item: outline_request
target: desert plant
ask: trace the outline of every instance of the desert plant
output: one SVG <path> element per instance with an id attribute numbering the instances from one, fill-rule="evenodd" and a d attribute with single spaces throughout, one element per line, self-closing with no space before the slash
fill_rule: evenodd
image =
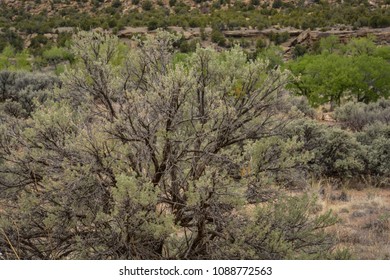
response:
<path id="1" fill-rule="evenodd" d="M 326 259 L 330 258 L 343 259 L 351 257 L 348 251 L 338 251 L 333 249 L 333 245 L 336 241 L 324 229 L 336 223 L 338 219 L 330 212 L 320 215 L 312 215 L 316 204 L 316 200 L 303 195 L 302 197 L 283 197 L 272 205 L 256 207 L 254 217 L 249 221 L 244 218 L 232 221 L 235 225 L 234 237 L 232 236 L 224 242 L 217 243 L 213 248 L 213 253 L 216 259 L 240 259 L 242 258 L 253 259 Z"/>
<path id="2" fill-rule="evenodd" d="M 60 85 L 60 80 L 56 77 L 51 75 L 36 73 L 15 72 L 4 70 L 0 72 L 0 102 L 10 101 L 18 103 L 29 115 L 35 107 L 34 100 L 37 99 L 44 100 L 46 95 L 46 90 L 51 90 L 55 87 Z"/>
<path id="3" fill-rule="evenodd" d="M 380 123 L 390 125 L 390 100 L 382 99 L 378 101 L 370 104 L 351 102 L 347 103 L 339 108 L 337 108 L 335 112 L 335 116 L 336 120 L 340 122 L 343 126 L 343 127 L 351 129 L 355 131 L 362 131 L 364 127 L 371 124 Z"/>
<path id="4" fill-rule="evenodd" d="M 317 123 L 311 120 L 299 120 L 290 125 L 286 132 L 290 137 L 297 136 L 297 140 L 303 142 L 303 150 L 312 152 L 314 156 L 308 162 L 308 166 L 316 175 L 332 177 L 341 179 L 350 177 L 362 173 L 365 168 L 365 149 L 357 140 L 353 133 L 334 127 L 329 127 Z"/>
<path id="5" fill-rule="evenodd" d="M 76 62 L 62 74 L 62 87 L 52 91 L 45 102 L 36 101 L 37 107 L 27 119 L 17 119 L 14 114 L 1 115 L 0 134 L 0 200 L 2 212 L 0 219 L 0 249 L 4 258 L 41 259 L 201 259 L 222 257 L 218 248 L 225 248 L 226 256 L 238 258 L 274 258 L 324 257 L 331 252 L 333 244 L 321 230 L 334 222 L 330 215 L 309 217 L 308 202 L 292 199 L 268 209 L 260 209 L 254 223 L 241 213 L 246 200 L 246 191 L 249 185 L 257 180 L 256 174 L 242 173 L 242 167 L 247 167 L 250 159 L 246 151 L 256 152 L 253 166 L 261 170 L 261 161 L 267 160 L 268 155 L 263 153 L 264 143 L 277 154 L 278 158 L 265 161 L 270 170 L 275 166 L 284 169 L 300 166 L 305 160 L 304 154 L 291 161 L 286 156 L 292 151 L 300 151 L 304 142 L 294 138 L 287 140 L 274 138 L 297 112 L 290 112 L 280 98 L 291 75 L 279 68 L 270 69 L 262 59 L 250 60 L 239 46 L 222 52 L 208 48 L 197 48 L 195 52 L 179 59 L 175 56 L 173 44 L 180 37 L 166 32 L 159 32 L 138 42 L 142 47 L 129 49 L 122 45 L 117 38 L 105 33 L 80 32 L 74 37 L 72 49 Z M 7 104 L 7 111 L 12 113 L 12 104 Z M 234 251 L 243 244 L 241 251 Z"/>

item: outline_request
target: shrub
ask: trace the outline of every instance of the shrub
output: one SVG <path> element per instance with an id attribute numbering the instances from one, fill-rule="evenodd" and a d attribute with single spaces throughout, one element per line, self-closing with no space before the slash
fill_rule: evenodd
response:
<path id="1" fill-rule="evenodd" d="M 379 137 L 372 141 L 370 145 L 366 147 L 368 151 L 367 154 L 368 167 L 373 175 L 386 176 L 389 178 L 390 170 L 390 138 L 388 134 L 387 137 Z M 387 130 L 390 131 L 390 129 Z"/>
<path id="2" fill-rule="evenodd" d="M 364 148 L 356 139 L 354 134 L 336 127 L 329 127 L 316 123 L 316 121 L 300 120 L 290 124 L 286 132 L 290 137 L 297 136 L 297 140 L 303 142 L 303 150 L 312 152 L 314 157 L 307 163 L 309 167 L 315 174 L 343 179 L 355 175 L 360 174 L 364 171 L 365 165 L 365 152 Z"/>
<path id="3" fill-rule="evenodd" d="M 351 129 L 355 131 L 360 131 L 367 125 L 377 123 L 382 123 L 390 125 L 390 100 L 382 99 L 378 101 L 370 104 L 349 102 L 342 106 L 336 109 L 335 113 L 335 117 L 337 121 L 342 123 L 343 127 Z"/>
<path id="4" fill-rule="evenodd" d="M 45 59 L 50 63 L 56 65 L 61 62 L 64 61 L 69 61 L 69 62 L 73 61 L 73 57 L 71 53 L 67 50 L 63 48 L 53 47 L 52 48 L 44 51 L 42 55 L 44 59 Z"/>
<path id="5" fill-rule="evenodd" d="M 256 42 L 256 48 L 257 50 L 261 50 L 265 48 L 267 45 L 266 41 L 263 39 L 257 39 Z"/>
<path id="6" fill-rule="evenodd" d="M 0 102 L 3 102 L 7 100 L 12 102 L 6 105 L 7 108 L 16 108 L 14 103 L 19 103 L 22 109 L 29 114 L 35 109 L 34 100 L 35 99 L 42 101 L 45 99 L 46 91 L 60 85 L 60 80 L 56 77 L 51 75 L 36 73 L 13 72 L 7 71 L 0 71 Z"/>
<path id="7" fill-rule="evenodd" d="M 76 58 L 74 65 L 61 76 L 63 84 L 25 120 L 18 120 L 18 126 L 13 120 L 0 123 L 0 157 L 7 156 L 0 164 L 0 199 L 12 207 L 2 207 L 0 218 L 0 250 L 5 258 L 16 258 L 10 245 L 17 247 L 21 259 L 203 259 L 216 257 L 215 249 L 225 245 L 226 257 L 239 246 L 242 239 L 253 254 L 246 254 L 246 246 L 235 258 L 251 258 L 266 257 L 275 247 L 275 258 L 303 257 L 302 246 L 313 250 L 307 257 L 315 256 L 329 250 L 327 237 L 321 245 L 322 232 L 315 226 L 328 227 L 327 218 L 318 220 L 307 216 L 308 203 L 285 202 L 260 215 L 255 223 L 246 221 L 242 227 L 236 227 L 244 218 L 240 215 L 248 183 L 255 177 L 242 178 L 239 167 L 249 161 L 243 157 L 243 146 L 248 142 L 266 139 L 276 135 L 285 124 L 286 119 L 278 108 L 282 106 L 279 97 L 284 91 L 290 75 L 279 68 L 270 70 L 261 59 L 249 61 L 243 50 L 237 47 L 221 52 L 208 48 L 199 48 L 181 61 L 175 60 L 173 43 L 179 39 L 176 35 L 166 32 L 157 32 L 155 36 L 147 35 L 140 48 L 127 49 L 122 53 L 119 39 L 106 33 L 78 32 L 73 40 L 72 51 Z M 292 148 L 302 144 L 294 140 L 276 140 L 276 144 L 268 143 L 275 151 L 280 150 L 279 166 Z M 27 79 L 23 84 L 35 84 Z M 301 217 L 296 211 L 303 211 Z"/>
<path id="8" fill-rule="evenodd" d="M 216 43 L 220 46 L 222 46 L 222 47 L 226 45 L 226 39 L 222 32 L 218 30 L 214 29 L 213 29 L 211 33 L 211 38 L 212 42 Z"/>
<path id="9" fill-rule="evenodd" d="M 289 39 L 290 36 L 288 32 L 272 32 L 274 31 L 270 32 L 269 37 L 271 41 L 275 42 L 276 45 L 279 45 L 285 42 Z"/>
<path id="10" fill-rule="evenodd" d="M 149 0 L 144 0 L 142 3 L 142 9 L 145 11 L 150 11 L 153 7 L 153 3 Z"/>
<path id="11" fill-rule="evenodd" d="M 120 0 L 114 0 L 111 5 L 112 7 L 116 9 L 120 7 L 121 7 L 122 4 Z"/>
<path id="12" fill-rule="evenodd" d="M 373 15 L 369 20 L 369 26 L 375 28 L 384 28 L 389 26 L 390 24 L 390 19 L 387 17 L 389 16 L 379 15 Z"/>
<path id="13" fill-rule="evenodd" d="M 364 127 L 364 129 L 356 134 L 357 140 L 364 145 L 369 145 L 375 140 L 379 138 L 390 138 L 390 125 L 378 122 L 370 124 L 369 124 Z"/>
<path id="14" fill-rule="evenodd" d="M 316 200 L 303 195 L 302 197 L 284 197 L 279 199 L 273 204 L 266 206 L 261 206 L 257 207 L 254 217 L 249 220 L 242 217 L 239 221 L 235 220 L 230 223 L 229 228 L 234 235 L 235 239 L 230 239 L 228 234 L 225 242 L 220 241 L 213 245 L 212 250 L 213 258 L 218 259 L 266 259 L 270 260 L 291 259 L 347 259 L 351 257 L 348 251 L 339 251 L 335 250 L 336 241 L 331 233 L 327 233 L 325 229 L 335 224 L 338 220 L 330 211 L 321 215 L 313 215 L 316 207 Z"/>
<path id="15" fill-rule="evenodd" d="M 196 47 L 199 42 L 200 41 L 194 40 L 183 40 L 180 44 L 179 46 L 180 52 L 185 53 L 194 52 L 196 49 Z"/>
<path id="16" fill-rule="evenodd" d="M 280 0 L 274 0 L 272 6 L 272 8 L 277 9 L 281 8 L 283 6 L 283 2 Z"/>
<path id="17" fill-rule="evenodd" d="M 292 53 L 292 57 L 295 58 L 297 58 L 304 55 L 307 51 L 307 47 L 300 44 L 296 44 L 298 45 L 294 46 Z"/>
<path id="18" fill-rule="evenodd" d="M 313 155 L 308 151 L 303 150 L 304 143 L 299 141 L 295 137 L 284 139 L 275 136 L 256 142 L 250 146 L 249 153 L 251 156 L 251 171 L 259 178 L 268 178 L 269 181 L 274 180 L 279 185 L 287 187 L 297 187 L 302 188 L 306 185 L 302 180 L 298 180 L 298 178 L 305 179 L 304 172 L 307 167 L 307 162 L 312 159 Z"/>
<path id="19" fill-rule="evenodd" d="M 303 113 L 304 116 L 313 119 L 316 117 L 316 110 L 311 106 L 310 105 L 306 97 L 300 96 L 293 96 L 288 100 L 291 104 L 291 106 L 295 106 L 299 111 Z"/>
<path id="20" fill-rule="evenodd" d="M 24 43 L 22 38 L 15 32 L 11 30 L 8 29 L 0 33 L 0 52 L 2 52 L 4 48 L 8 45 L 9 45 L 15 49 L 17 51 L 22 51 L 24 46 Z"/>
<path id="21" fill-rule="evenodd" d="M 148 30 L 151 30 L 149 31 L 157 29 L 159 26 L 159 22 L 158 20 L 153 18 L 154 19 L 149 20 L 149 23 L 148 21 L 147 26 Z"/>
<path id="22" fill-rule="evenodd" d="M 381 122 L 374 122 L 371 124 L 367 124 L 360 132 L 356 133 L 357 140 L 365 147 L 367 156 L 366 156 L 368 171 L 371 175 L 382 177 L 387 177 L 389 180 L 390 168 L 390 156 L 389 152 L 390 144 L 389 140 L 390 138 L 390 124 L 386 124 Z"/>

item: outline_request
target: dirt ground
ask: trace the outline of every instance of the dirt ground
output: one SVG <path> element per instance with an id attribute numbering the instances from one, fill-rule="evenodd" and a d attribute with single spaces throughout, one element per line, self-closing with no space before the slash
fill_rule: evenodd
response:
<path id="1" fill-rule="evenodd" d="M 374 187 L 358 189 L 348 188 L 335 188 L 329 184 L 319 183 L 313 190 L 319 192 L 319 202 L 324 212 L 330 210 L 340 218 L 340 222 L 332 229 L 341 247 L 349 249 L 354 259 L 373 259 L 377 260 L 384 259 L 390 259 L 390 188 L 374 188 Z"/>

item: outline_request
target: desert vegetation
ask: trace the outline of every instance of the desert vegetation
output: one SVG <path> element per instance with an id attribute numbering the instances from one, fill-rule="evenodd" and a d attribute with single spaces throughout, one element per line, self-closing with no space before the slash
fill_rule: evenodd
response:
<path id="1" fill-rule="evenodd" d="M 85 1 L 8 1 L 2 1 L 0 23 L 0 259 L 104 259 L 390 259 L 390 244 L 390 51 L 386 28 L 390 25 L 388 1 L 148 1 Z"/>
<path id="2" fill-rule="evenodd" d="M 317 112 L 309 104 L 305 96 L 296 97 L 287 88 L 295 86 L 297 80 L 291 72 L 262 58 L 252 59 L 239 46 L 220 52 L 213 49 L 199 47 L 187 54 L 176 52 L 175 43 L 181 39 L 172 33 L 161 32 L 138 41 L 138 47 L 130 48 L 108 33 L 79 31 L 69 49 L 72 61 L 60 76 L 7 70 L 1 70 L 0 183 L 0 250 L 2 259 L 308 259 L 343 259 L 353 257 L 355 252 L 334 235 L 334 230 L 341 221 L 337 214 L 323 206 L 324 196 L 330 193 L 320 182 L 335 182 L 343 188 L 352 188 L 358 177 L 370 181 L 371 187 L 383 188 L 387 186 L 390 172 L 389 145 L 389 103 L 382 91 L 369 105 L 355 100 L 338 107 L 333 117 L 339 125 L 329 125 L 316 119 Z M 389 209 L 384 208 L 380 217 L 382 234 L 386 235 Z"/>
<path id="3" fill-rule="evenodd" d="M 210 39 L 212 35 L 218 44 L 225 46 L 221 32 L 232 31 L 241 31 L 244 37 L 247 29 L 263 31 L 270 28 L 275 30 L 267 36 L 278 45 L 288 39 L 290 35 L 280 29 L 321 30 L 329 30 L 333 28 L 340 30 L 357 30 L 363 28 L 385 28 L 390 26 L 388 3 L 384 1 L 237 1 L 224 0 L 204 1 L 200 0 L 192 1 L 134 1 L 127 0 L 117 1 L 5 1 L 0 2 L 1 15 L 0 20 L 0 51 L 9 44 L 17 50 L 22 50 L 24 45 L 34 55 L 40 54 L 54 46 L 60 47 L 68 33 L 79 29 L 87 31 L 98 28 L 108 30 L 114 34 L 119 34 L 128 27 L 143 27 L 151 31 L 158 28 L 179 27 L 185 30 L 192 28 L 211 28 L 213 32 L 202 32 L 201 40 Z"/>

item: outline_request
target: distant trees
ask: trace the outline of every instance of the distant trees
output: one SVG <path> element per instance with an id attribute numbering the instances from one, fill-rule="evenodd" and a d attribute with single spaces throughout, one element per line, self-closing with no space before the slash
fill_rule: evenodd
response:
<path id="1" fill-rule="evenodd" d="M 17 51 L 22 51 L 24 44 L 23 39 L 15 32 L 11 30 L 7 29 L 0 34 L 0 52 L 8 45 L 12 47 Z"/>
<path id="2" fill-rule="evenodd" d="M 313 55 L 306 55 L 288 64 L 291 71 L 300 78 L 293 83 L 294 90 L 300 94 L 307 96 L 314 106 L 330 102 L 334 105 L 340 105 L 341 100 L 355 100 L 361 102 L 366 102 L 375 101 L 382 97 L 388 97 L 390 90 L 390 65 L 387 59 L 387 55 L 389 48 L 384 49 L 380 47 L 376 47 L 369 39 L 353 39 L 350 43 L 345 46 L 338 45 L 334 36 L 322 41 L 320 45 L 321 54 Z"/>
<path id="3" fill-rule="evenodd" d="M 309 215 L 316 204 L 307 197 L 282 200 L 268 207 L 259 207 L 252 218 L 244 209 L 248 186 L 258 188 L 264 181 L 264 173 L 273 174 L 303 163 L 310 158 L 300 158 L 301 142 L 275 139 L 299 112 L 290 110 L 283 93 L 291 75 L 277 67 L 271 69 L 261 60 L 250 60 L 239 47 L 219 53 L 214 50 L 200 48 L 179 61 L 174 59 L 172 43 L 179 37 L 161 32 L 140 43 L 143 47 L 130 50 L 123 48 L 118 39 L 106 34 L 81 32 L 75 37 L 72 49 L 76 59 L 75 66 L 63 74 L 62 89 L 52 90 L 47 102 L 36 102 L 37 107 L 27 119 L 0 111 L 0 202 L 2 213 L 0 217 L 0 250 L 4 259 L 177 259 L 306 258 L 333 258 L 333 238 L 323 230 L 337 221 L 331 214 Z M 262 154 L 262 141 L 266 140 L 275 152 Z M 291 151 L 297 155 L 295 161 L 283 160 Z M 261 165 L 266 159 L 269 165 Z"/>
<path id="4" fill-rule="evenodd" d="M 167 22 L 166 26 L 176 25 L 183 27 L 187 27 L 189 21 L 203 24 L 200 26 L 212 26 L 215 21 L 222 21 L 236 27 L 246 27 L 250 26 L 262 29 L 274 25 L 278 25 L 286 27 L 291 26 L 304 29 L 309 28 L 331 27 L 337 25 L 353 26 L 355 28 L 370 26 L 376 28 L 389 26 L 389 10 L 379 6 L 367 8 L 366 4 L 362 5 L 358 2 L 346 1 L 329 5 L 327 1 L 315 1 L 319 4 L 311 5 L 304 5 L 302 0 L 288 3 L 278 0 L 273 1 L 271 7 L 264 6 L 260 9 L 257 9 L 259 1 L 255 0 L 245 3 L 241 1 L 236 1 L 230 5 L 225 5 L 227 1 L 216 1 L 208 6 L 201 0 L 195 0 L 200 6 L 190 11 L 190 7 L 182 1 L 169 1 L 166 6 L 160 4 L 154 6 L 150 0 L 132 0 L 133 8 L 127 11 L 123 14 L 118 12 L 122 6 L 120 0 L 112 1 L 95 0 L 91 2 L 93 6 L 89 13 L 84 12 L 84 3 L 78 3 L 82 9 L 75 7 L 62 7 L 56 14 L 48 16 L 44 9 L 40 14 L 30 14 L 26 11 L 15 9 L 6 5 L 2 5 L 2 15 L 4 20 L 0 21 L 0 28 L 8 34 L 0 36 L 17 49 L 21 46 L 22 40 L 13 34 L 11 27 L 19 31 L 31 34 L 43 34 L 52 32 L 53 28 L 65 26 L 88 30 L 99 27 L 110 28 L 117 30 L 124 26 L 146 26 L 152 19 L 160 21 L 163 19 Z M 141 5 L 142 11 L 133 9 L 135 5 Z M 0 39 L 0 49 L 5 46 Z M 53 9 L 57 4 L 52 3 Z M 220 5 L 224 5 L 222 10 Z"/>
<path id="5" fill-rule="evenodd" d="M 65 61 L 69 61 L 70 63 L 73 59 L 73 57 L 72 55 L 67 49 L 58 47 L 53 47 L 49 49 L 44 51 L 43 50 L 42 57 L 51 64 L 57 65 L 59 63 Z"/>
<path id="6" fill-rule="evenodd" d="M 0 54 L 0 70 L 31 70 L 31 62 L 29 54 L 27 50 L 21 51 L 22 52 L 17 52 L 13 47 L 9 46 L 6 46 Z"/>

